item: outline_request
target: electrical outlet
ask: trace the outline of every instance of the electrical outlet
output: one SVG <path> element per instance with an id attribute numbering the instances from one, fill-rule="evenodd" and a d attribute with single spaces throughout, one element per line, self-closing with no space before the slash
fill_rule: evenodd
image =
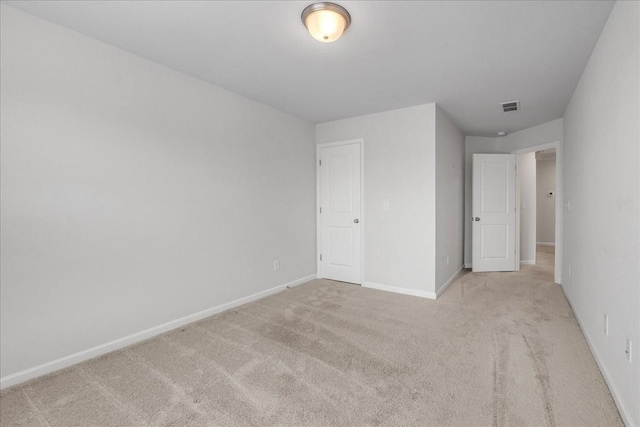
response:
<path id="1" fill-rule="evenodd" d="M 604 314 L 603 323 L 603 330 L 605 335 L 608 336 L 609 334 L 609 322 L 608 315 Z"/>
<path id="2" fill-rule="evenodd" d="M 274 260 L 273 263 L 273 269 L 274 271 L 278 271 L 280 268 L 280 261 L 278 260 Z"/>
<path id="3" fill-rule="evenodd" d="M 626 345 L 625 354 L 628 361 L 630 364 L 632 361 L 632 341 L 628 338 L 626 338 Z"/>
<path id="4" fill-rule="evenodd" d="M 450 263 L 450 258 L 448 255 L 446 258 L 446 265 L 448 266 Z"/>
<path id="5" fill-rule="evenodd" d="M 571 277 L 571 265 L 568 265 L 568 277 Z"/>
<path id="6" fill-rule="evenodd" d="M 383 200 L 383 210 L 388 211 L 390 208 L 390 202 L 385 200 L 384 202 Z"/>
<path id="7" fill-rule="evenodd" d="M 566 205 L 567 207 L 567 209 L 570 213 L 571 209 L 571 201 L 569 200 Z"/>

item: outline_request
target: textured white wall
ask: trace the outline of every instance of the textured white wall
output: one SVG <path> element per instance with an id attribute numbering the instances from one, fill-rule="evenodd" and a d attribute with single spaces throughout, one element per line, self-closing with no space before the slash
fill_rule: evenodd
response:
<path id="1" fill-rule="evenodd" d="M 542 243 L 555 243 L 555 232 L 556 184 L 556 161 L 554 160 L 537 160 L 536 167 L 536 191 L 537 195 L 536 212 L 536 241 Z M 554 195 L 550 197 L 546 194 L 553 191 Z"/>
<path id="2" fill-rule="evenodd" d="M 628 426 L 640 426 L 640 144 L 640 36 L 640 2 L 617 1 L 571 99 L 564 116 L 564 201 L 571 204 L 564 216 L 564 272 L 571 266 L 571 276 L 563 275 L 563 287 L 603 370 Z M 633 360 L 630 364 L 625 357 L 625 340 L 628 336 L 633 342 Z M 609 337 L 603 333 L 603 316 L 605 312 L 609 317 Z"/>
<path id="3" fill-rule="evenodd" d="M 520 191 L 520 234 L 519 238 L 520 246 L 520 262 L 531 264 L 535 260 L 536 248 L 536 167 L 535 152 L 528 153 L 517 155 L 517 178 Z"/>
<path id="4" fill-rule="evenodd" d="M 319 124 L 315 127 L 317 143 L 334 142 L 364 137 L 364 226 L 365 248 L 364 281 L 381 285 L 410 289 L 423 292 L 435 293 L 435 125 L 435 103 Z M 383 203 L 386 199 L 391 205 L 388 211 L 383 211 Z"/>
<path id="5" fill-rule="evenodd" d="M 464 135 L 450 118 L 447 113 L 437 106 L 436 111 L 436 157 L 435 161 L 436 173 L 436 280 L 436 291 L 441 288 L 463 264 L 464 228 L 464 177 L 465 139 Z"/>
<path id="6" fill-rule="evenodd" d="M 499 138 L 502 142 L 505 148 L 512 152 L 548 143 L 562 140 L 563 126 L 563 119 L 559 119 L 548 122 L 510 134 L 503 138 Z"/>
<path id="7" fill-rule="evenodd" d="M 5 376 L 115 339 L 315 273 L 315 144 L 312 124 L 3 5 L 1 9 L 1 339 L 1 376 Z M 273 273 L 272 260 L 280 259 L 281 270 Z"/>

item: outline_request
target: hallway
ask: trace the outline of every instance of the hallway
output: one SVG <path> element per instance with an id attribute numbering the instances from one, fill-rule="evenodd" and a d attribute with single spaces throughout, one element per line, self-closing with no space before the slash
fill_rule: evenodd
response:
<path id="1" fill-rule="evenodd" d="M 528 266 L 521 266 L 521 270 L 528 271 L 534 271 L 542 277 L 552 282 L 554 281 L 555 253 L 555 246 L 537 245 L 536 250 L 536 264 Z"/>

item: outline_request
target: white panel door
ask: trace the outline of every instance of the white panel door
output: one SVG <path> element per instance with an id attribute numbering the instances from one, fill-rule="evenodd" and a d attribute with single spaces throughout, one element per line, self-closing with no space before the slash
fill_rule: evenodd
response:
<path id="1" fill-rule="evenodd" d="M 472 268 L 473 272 L 494 271 L 516 271 L 516 171 L 515 154 L 473 154 L 472 205 Z"/>
<path id="2" fill-rule="evenodd" d="M 350 143 L 350 144 L 321 148 L 319 169 L 320 173 L 319 189 L 320 193 L 320 250 L 319 277 L 341 281 L 361 284 L 361 224 L 360 220 L 361 210 L 361 170 L 360 143 Z"/>

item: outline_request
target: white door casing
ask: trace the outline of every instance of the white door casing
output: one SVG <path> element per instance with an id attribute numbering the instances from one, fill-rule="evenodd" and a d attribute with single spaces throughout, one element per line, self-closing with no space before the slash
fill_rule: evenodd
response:
<path id="1" fill-rule="evenodd" d="M 362 185 L 361 178 L 361 142 L 348 141 L 342 144 L 328 144 L 319 147 L 318 155 L 319 227 L 319 250 L 318 277 L 358 284 L 362 284 L 362 254 L 361 189 Z"/>
<path id="2" fill-rule="evenodd" d="M 473 154 L 472 186 L 472 268 L 473 272 L 494 271 L 516 271 L 516 160 L 514 154 Z"/>

